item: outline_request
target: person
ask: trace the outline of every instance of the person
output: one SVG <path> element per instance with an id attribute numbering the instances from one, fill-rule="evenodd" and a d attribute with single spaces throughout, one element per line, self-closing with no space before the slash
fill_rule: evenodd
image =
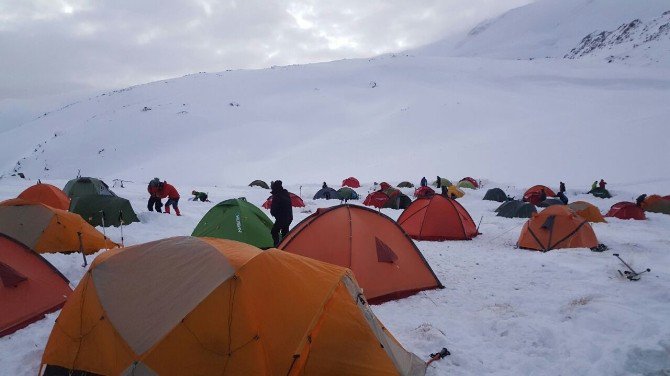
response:
<path id="1" fill-rule="evenodd" d="M 283 188 L 281 179 L 273 182 L 271 187 L 272 201 L 270 211 L 271 215 L 275 218 L 275 222 L 271 230 L 271 233 L 275 247 L 277 247 L 281 241 L 288 233 L 290 225 L 293 219 L 291 200 L 289 193 L 286 189 Z"/>
<path id="2" fill-rule="evenodd" d="M 444 186 L 441 186 L 441 195 L 443 195 L 445 197 L 450 197 L 448 190 L 448 187 Z"/>
<path id="3" fill-rule="evenodd" d="M 647 194 L 642 194 L 636 198 L 636 204 L 638 207 L 642 207 L 642 205 L 645 200 L 647 196 Z"/>
<path id="4" fill-rule="evenodd" d="M 192 193 L 194 196 L 192 200 L 192 201 L 196 201 L 199 200 L 202 202 L 210 202 L 210 200 L 208 200 L 208 194 L 204 192 L 200 192 L 193 190 Z"/>
<path id="5" fill-rule="evenodd" d="M 153 178 L 149 183 L 147 189 L 150 196 L 148 202 L 147 206 L 149 211 L 154 211 L 154 206 L 157 213 L 161 213 L 162 211 L 161 209 L 163 205 L 161 199 L 158 194 L 159 186 L 160 182 L 159 178 Z"/>
<path id="6" fill-rule="evenodd" d="M 171 205 L 174 209 L 176 216 L 181 216 L 180 211 L 178 207 L 178 203 L 180 196 L 175 187 L 165 181 L 164 181 L 159 184 L 159 189 L 158 193 L 159 197 L 164 198 L 169 198 L 165 204 L 165 214 L 170 214 L 170 207 Z"/>
<path id="7" fill-rule="evenodd" d="M 325 182 L 323 182 L 322 187 L 322 189 L 328 188 L 327 183 Z"/>
<path id="8" fill-rule="evenodd" d="M 436 183 L 437 182 L 436 186 L 438 187 L 436 188 L 441 188 L 442 186 L 442 180 L 439 175 L 438 177 L 437 175 Z"/>
<path id="9" fill-rule="evenodd" d="M 598 182 L 597 180 L 592 183 L 591 190 L 587 193 L 592 193 L 598 186 Z"/>
<path id="10" fill-rule="evenodd" d="M 605 187 L 607 183 L 602 179 L 601 179 L 599 183 L 599 188 L 604 189 L 605 189 Z"/>
<path id="11" fill-rule="evenodd" d="M 542 202 L 546 200 L 547 199 L 547 195 L 544 189 L 545 188 L 542 188 L 540 194 L 540 202 Z"/>
<path id="12" fill-rule="evenodd" d="M 559 191 L 559 194 L 558 192 L 557 196 L 561 201 L 564 205 L 567 205 L 569 201 L 567 197 L 564 193 L 563 191 Z"/>
<path id="13" fill-rule="evenodd" d="M 561 181 L 559 185 L 559 192 L 563 192 L 563 194 L 566 190 L 565 183 Z"/>
<path id="14" fill-rule="evenodd" d="M 423 187 L 424 187 L 428 185 L 428 183 L 426 178 L 425 176 L 421 179 L 420 186 Z"/>

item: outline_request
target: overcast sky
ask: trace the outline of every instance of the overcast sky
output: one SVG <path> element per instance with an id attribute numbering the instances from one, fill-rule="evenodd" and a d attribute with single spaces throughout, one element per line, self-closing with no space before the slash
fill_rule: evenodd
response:
<path id="1" fill-rule="evenodd" d="M 312 0 L 299 1 L 279 0 L 107 0 L 0 0 L 0 105 L 0 131 L 4 120 L 22 117 L 21 106 L 41 106 L 55 98 L 64 98 L 203 71 L 212 72 L 241 68 L 261 68 L 269 66 L 371 56 L 413 48 L 464 32 L 485 19 L 496 16 L 507 10 L 527 3 L 533 0 Z M 8 104 L 15 111 L 13 115 L 7 112 Z"/>

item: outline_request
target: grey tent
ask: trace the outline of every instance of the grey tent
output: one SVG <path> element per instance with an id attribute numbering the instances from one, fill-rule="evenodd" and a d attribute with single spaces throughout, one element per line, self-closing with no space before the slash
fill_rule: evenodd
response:
<path id="1" fill-rule="evenodd" d="M 413 188 L 414 186 L 413 184 L 407 181 L 403 181 L 397 185 L 397 187 L 402 188 Z"/>
<path id="2" fill-rule="evenodd" d="M 532 204 L 525 202 L 517 200 L 513 200 L 509 201 L 506 201 L 494 211 L 498 213 L 497 216 L 509 218 L 531 218 L 533 213 L 537 213 L 536 207 Z"/>
<path id="3" fill-rule="evenodd" d="M 330 199 L 334 199 L 341 200 L 342 198 L 337 190 L 334 189 L 330 187 L 326 187 L 321 189 L 314 195 L 313 199 L 325 199 L 329 200 Z"/>
<path id="4" fill-rule="evenodd" d="M 544 208 L 555 205 L 565 205 L 562 201 L 558 199 L 549 198 L 541 202 L 536 206 L 541 207 L 543 207 Z"/>
<path id="5" fill-rule="evenodd" d="M 504 202 L 508 200 L 507 196 L 503 190 L 499 188 L 492 188 L 487 191 L 483 199 L 484 200 L 495 201 L 500 202 Z"/>
<path id="6" fill-rule="evenodd" d="M 270 188 L 267 183 L 261 180 L 253 180 L 249 185 L 250 187 L 257 186 L 266 189 L 270 189 Z"/>
<path id="7" fill-rule="evenodd" d="M 337 191 L 339 195 L 341 200 L 358 200 L 360 197 L 357 192 L 352 189 L 353 188 L 346 187 L 342 187 Z"/>

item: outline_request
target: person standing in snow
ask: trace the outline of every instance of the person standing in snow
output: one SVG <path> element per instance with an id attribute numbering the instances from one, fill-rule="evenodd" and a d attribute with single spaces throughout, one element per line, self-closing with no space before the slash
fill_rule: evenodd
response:
<path id="1" fill-rule="evenodd" d="M 563 194 L 566 190 L 565 183 L 561 181 L 559 185 L 559 192 L 563 192 Z"/>
<path id="2" fill-rule="evenodd" d="M 288 234 L 290 225 L 293 219 L 291 200 L 289 192 L 283 188 L 281 179 L 276 181 L 272 182 L 271 188 L 272 200 L 270 211 L 272 216 L 275 218 L 275 222 L 271 230 L 271 233 L 275 247 L 277 247 L 283 238 Z"/>
<path id="3" fill-rule="evenodd" d="M 421 187 L 426 187 L 428 184 L 426 177 L 425 176 L 421 179 L 420 184 Z"/>
<path id="4" fill-rule="evenodd" d="M 605 187 L 607 183 L 602 179 L 601 179 L 599 183 L 599 188 L 604 189 L 605 189 Z"/>
<path id="5" fill-rule="evenodd" d="M 557 196 L 561 201 L 564 205 L 567 205 L 569 201 L 567 197 L 564 193 L 563 191 L 559 191 L 559 194 L 558 192 Z"/>
<path id="6" fill-rule="evenodd" d="M 163 205 L 158 193 L 159 193 L 159 189 L 160 181 L 158 178 L 153 178 L 149 183 L 147 189 L 150 196 L 148 202 L 147 206 L 149 211 L 154 211 L 154 206 L 157 213 L 161 213 L 162 211 L 161 209 Z"/>
<path id="7" fill-rule="evenodd" d="M 159 184 L 159 197 L 164 198 L 168 197 L 168 199 L 165 205 L 165 213 L 170 215 L 170 206 L 173 207 L 177 216 L 181 216 L 178 206 L 178 203 L 180 196 L 175 187 L 165 181 Z"/>

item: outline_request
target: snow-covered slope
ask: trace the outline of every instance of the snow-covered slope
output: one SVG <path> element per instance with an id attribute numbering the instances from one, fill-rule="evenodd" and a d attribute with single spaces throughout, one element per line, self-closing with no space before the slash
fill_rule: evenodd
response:
<path id="1" fill-rule="evenodd" d="M 656 62 L 660 60 L 669 64 L 670 36 L 667 32 L 668 16 L 663 14 L 670 10 L 670 3 L 666 0 L 540 0 L 528 5 L 512 10 L 493 20 L 486 21 L 475 28 L 454 48 L 447 48 L 445 43 L 439 43 L 420 49 L 417 53 L 431 55 L 478 56 L 513 59 L 543 58 L 547 57 L 560 58 L 568 54 L 572 57 L 586 55 L 586 48 L 580 48 L 584 38 L 590 35 L 592 40 L 602 33 L 608 34 L 634 22 L 639 26 L 636 32 L 625 35 L 625 46 L 621 45 L 621 40 L 599 45 L 598 50 L 609 50 L 610 46 L 619 45 L 614 51 L 595 54 L 600 58 L 606 58 L 611 55 L 634 56 L 645 62 Z M 573 49 L 579 50 L 577 54 L 570 54 Z M 663 53 L 654 53 L 661 49 Z M 655 38 L 647 39 L 655 34 Z"/>

